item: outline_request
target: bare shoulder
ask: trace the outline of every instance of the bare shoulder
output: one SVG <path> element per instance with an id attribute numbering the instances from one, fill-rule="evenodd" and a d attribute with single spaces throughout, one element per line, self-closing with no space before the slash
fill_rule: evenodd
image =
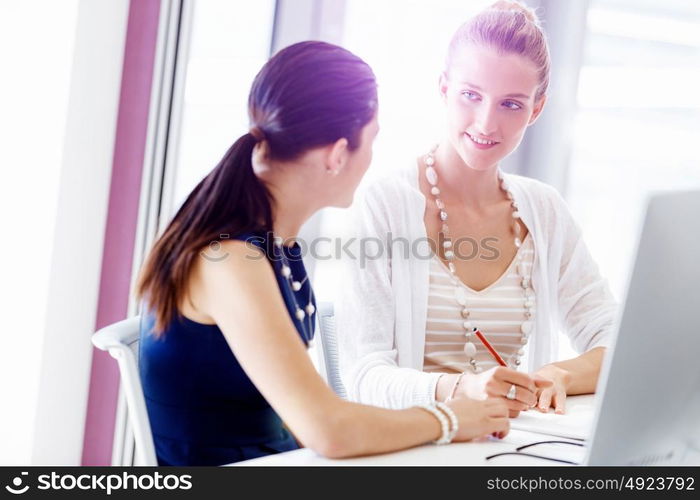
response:
<path id="1" fill-rule="evenodd" d="M 239 279 L 244 279 L 251 277 L 260 277 L 264 275 L 272 275 L 272 269 L 264 252 L 251 241 L 233 240 L 229 240 L 207 246 L 198 254 L 196 266 L 203 278 L 217 281 L 221 279 L 229 279 L 234 276 Z"/>

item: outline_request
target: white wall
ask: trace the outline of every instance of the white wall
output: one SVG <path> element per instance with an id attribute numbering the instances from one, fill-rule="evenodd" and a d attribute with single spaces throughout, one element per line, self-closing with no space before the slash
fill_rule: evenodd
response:
<path id="1" fill-rule="evenodd" d="M 89 336 L 94 326 L 119 92 L 128 0 L 93 2 L 89 0 L 0 0 L 0 62 L 3 71 L 0 80 L 0 193 L 0 259 L 3 269 L 0 291 L 0 316 L 2 320 L 2 347 L 0 351 L 0 397 L 4 405 L 0 417 L 0 464 L 80 464 L 91 355 Z"/>

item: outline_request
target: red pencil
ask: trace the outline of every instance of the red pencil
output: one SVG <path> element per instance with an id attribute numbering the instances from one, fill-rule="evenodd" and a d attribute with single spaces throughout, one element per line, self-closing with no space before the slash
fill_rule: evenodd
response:
<path id="1" fill-rule="evenodd" d="M 490 344 L 483 335 L 477 328 L 474 328 L 474 332 L 484 345 L 489 351 L 496 361 L 503 367 L 507 367 L 506 363 L 497 352 Z"/>

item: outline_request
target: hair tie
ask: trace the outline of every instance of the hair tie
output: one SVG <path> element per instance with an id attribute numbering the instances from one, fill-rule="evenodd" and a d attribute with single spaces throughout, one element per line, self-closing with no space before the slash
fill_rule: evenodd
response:
<path id="1" fill-rule="evenodd" d="M 262 141 L 266 138 L 262 130 L 257 126 L 253 126 L 250 130 L 249 133 L 255 138 L 257 143 L 258 142 Z"/>

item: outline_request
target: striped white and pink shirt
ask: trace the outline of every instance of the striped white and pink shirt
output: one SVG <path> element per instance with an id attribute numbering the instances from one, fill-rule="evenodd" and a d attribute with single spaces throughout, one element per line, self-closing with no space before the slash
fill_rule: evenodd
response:
<path id="1" fill-rule="evenodd" d="M 478 329 L 507 363 L 517 351 L 522 348 L 520 327 L 525 319 L 524 297 L 520 278 L 516 268 L 517 255 L 506 270 L 493 284 L 480 291 L 475 291 L 453 276 L 442 261 L 436 255 L 431 259 L 429 269 L 429 284 L 424 363 L 423 371 L 454 373 L 471 370 L 464 349 L 466 339 L 463 324 L 462 309 L 455 297 L 456 288 L 461 288 L 466 292 L 467 300 L 466 308 L 470 311 L 469 320 Z M 488 370 L 498 364 L 482 343 L 474 339 L 477 350 L 475 358 L 479 371 Z M 527 274 L 531 276 L 534 254 L 532 238 L 529 233 L 518 251 Z M 527 353 L 521 357 L 524 364 L 527 359 Z M 532 309 L 535 316 L 537 303 Z"/>

